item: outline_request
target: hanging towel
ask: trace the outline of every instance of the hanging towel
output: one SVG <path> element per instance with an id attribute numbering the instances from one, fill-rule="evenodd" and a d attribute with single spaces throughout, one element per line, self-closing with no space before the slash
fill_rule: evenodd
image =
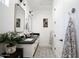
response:
<path id="1" fill-rule="evenodd" d="M 76 58 L 77 56 L 77 46 L 76 42 L 77 44 L 76 39 L 76 32 L 74 23 L 71 17 L 70 17 L 67 29 L 65 38 L 63 50 L 62 57 L 65 58 Z"/>

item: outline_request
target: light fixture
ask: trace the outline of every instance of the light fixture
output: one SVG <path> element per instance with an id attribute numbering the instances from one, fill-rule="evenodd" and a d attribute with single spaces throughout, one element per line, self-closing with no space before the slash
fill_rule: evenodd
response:
<path id="1" fill-rule="evenodd" d="M 21 4 L 21 2 L 24 0 L 19 0 Z"/>
<path id="2" fill-rule="evenodd" d="M 15 4 L 18 6 L 19 6 L 19 4 Z"/>
<path id="3" fill-rule="evenodd" d="M 25 6 L 27 4 L 24 3 L 23 5 Z"/>
<path id="4" fill-rule="evenodd" d="M 30 15 L 33 11 L 29 11 Z"/>

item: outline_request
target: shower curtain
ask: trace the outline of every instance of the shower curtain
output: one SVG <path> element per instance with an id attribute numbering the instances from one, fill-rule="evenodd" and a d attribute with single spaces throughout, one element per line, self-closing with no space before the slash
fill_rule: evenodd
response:
<path id="1" fill-rule="evenodd" d="M 65 58 L 76 58 L 77 56 L 77 46 L 76 42 L 77 44 L 76 39 L 76 32 L 74 23 L 72 18 L 70 17 L 67 29 L 65 38 L 63 50 L 62 57 Z"/>

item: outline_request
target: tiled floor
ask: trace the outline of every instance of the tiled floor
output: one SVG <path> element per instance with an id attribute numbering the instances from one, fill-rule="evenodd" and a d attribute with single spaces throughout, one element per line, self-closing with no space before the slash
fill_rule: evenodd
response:
<path id="1" fill-rule="evenodd" d="M 35 58 L 55 58 L 55 56 L 54 56 L 52 51 L 51 48 L 47 47 L 38 47 L 38 48 L 34 57 Z"/>

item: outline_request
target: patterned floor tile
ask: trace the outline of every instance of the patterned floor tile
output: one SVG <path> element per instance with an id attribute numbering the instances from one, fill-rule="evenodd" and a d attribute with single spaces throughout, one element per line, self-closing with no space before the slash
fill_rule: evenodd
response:
<path id="1" fill-rule="evenodd" d="M 46 47 L 38 47 L 38 48 L 34 57 L 35 58 L 55 58 L 51 49 L 52 48 Z"/>

